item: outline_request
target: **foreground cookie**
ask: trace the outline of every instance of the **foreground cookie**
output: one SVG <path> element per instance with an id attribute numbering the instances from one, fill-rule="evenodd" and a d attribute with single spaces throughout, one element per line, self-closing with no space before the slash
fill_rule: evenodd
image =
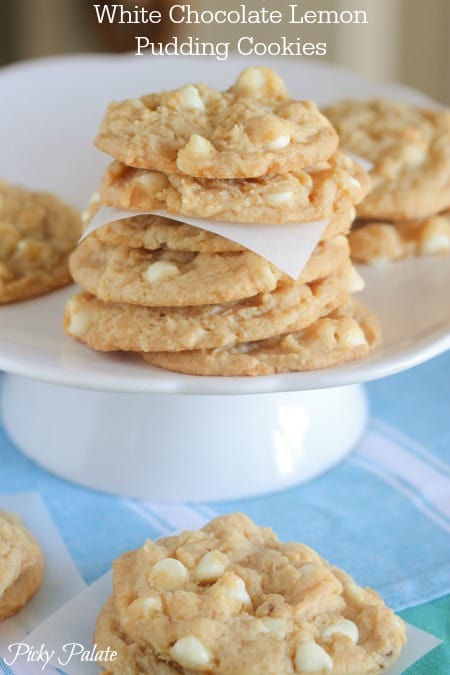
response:
<path id="1" fill-rule="evenodd" d="M 345 302 L 351 292 L 361 288 L 361 280 L 348 263 L 333 275 L 309 284 L 282 284 L 270 293 L 263 293 L 242 301 L 197 307 L 143 307 L 135 305 L 104 303 L 88 293 L 82 293 L 69 300 L 66 306 L 64 325 L 67 334 L 96 349 L 104 351 L 172 351 L 218 347 L 244 341 L 261 339 L 307 326 Z"/>
<path id="2" fill-rule="evenodd" d="M 425 110 L 402 103 L 378 99 L 371 101 L 346 100 L 325 109 L 325 113 L 335 126 L 340 136 L 342 147 L 373 162 L 374 166 L 371 174 L 373 185 L 372 191 L 358 207 L 360 217 L 393 220 L 425 218 L 450 207 L 450 112 Z"/>
<path id="3" fill-rule="evenodd" d="M 338 152 L 328 159 L 307 169 L 249 180 L 217 180 L 194 178 L 172 174 L 168 175 L 131 168 L 117 161 L 112 163 L 104 174 L 100 188 L 101 201 L 105 205 L 142 212 L 164 209 L 173 214 L 232 222 L 262 223 L 269 224 L 316 221 L 347 211 L 362 200 L 371 188 L 369 176 L 359 164 L 343 153 Z"/>
<path id="4" fill-rule="evenodd" d="M 130 166 L 161 171 L 168 174 L 176 173 L 207 178 L 248 178 L 271 174 L 277 174 L 304 167 L 327 159 L 337 147 L 338 137 L 332 126 L 311 101 L 295 101 L 291 99 L 281 78 L 269 68 L 249 68 L 242 73 L 234 85 L 227 92 L 220 92 L 204 84 L 188 85 L 176 90 L 111 104 L 102 123 L 96 142 L 97 147 Z"/>
<path id="5" fill-rule="evenodd" d="M 214 253 L 181 252 L 168 249 L 153 251 L 120 247 L 101 242 L 94 237 L 87 237 L 71 256 L 70 267 L 74 280 L 86 290 L 105 302 L 127 303 L 144 306 L 165 307 L 181 307 L 214 304 L 238 300 L 274 290 L 280 281 L 292 284 L 292 279 L 274 265 L 250 250 L 234 252 Z M 308 283 L 331 274 L 349 259 L 349 250 L 347 237 L 339 236 L 320 244 L 300 275 L 299 282 Z"/>
<path id="6" fill-rule="evenodd" d="M 44 571 L 44 561 L 42 551 L 37 543 L 18 517 L 0 511 L 0 621 L 5 619 L 17 613 L 36 593 L 41 583 Z"/>
<path id="7" fill-rule="evenodd" d="M 346 305 L 342 306 L 303 329 L 262 340 L 240 342 L 232 346 L 220 348 L 173 352 L 150 352 L 143 355 L 146 361 L 152 365 L 178 372 L 195 375 L 218 376 L 255 376 L 289 372 L 295 372 L 333 367 L 367 356 L 381 341 L 381 330 L 375 315 L 352 299 Z"/>
<path id="8" fill-rule="evenodd" d="M 8 185 L 0 180 L 0 304 L 32 298 L 71 283 L 71 279 L 68 267 L 68 258 L 81 234 L 81 219 L 79 213 L 51 194 L 31 192 L 21 188 Z"/>
<path id="9" fill-rule="evenodd" d="M 258 527 L 241 513 L 217 518 L 200 530 L 162 539 L 155 543 L 148 541 L 141 549 L 124 554 L 114 565 L 113 598 L 106 605 L 99 618 L 94 638 L 100 649 L 112 648 L 118 651 L 117 662 L 108 663 L 109 672 L 115 675 L 168 675 L 176 673 L 222 675 L 284 675 L 314 673 L 342 675 L 374 675 L 385 670 L 398 658 L 405 640 L 405 626 L 372 590 L 359 587 L 347 574 L 329 564 L 310 548 L 298 543 L 281 543 L 270 529 Z"/>
<path id="10" fill-rule="evenodd" d="M 422 220 L 397 222 L 393 223 L 357 221 L 349 236 L 352 258 L 355 262 L 375 264 L 417 256 L 441 253 L 448 253 L 450 249 L 450 211 Z"/>

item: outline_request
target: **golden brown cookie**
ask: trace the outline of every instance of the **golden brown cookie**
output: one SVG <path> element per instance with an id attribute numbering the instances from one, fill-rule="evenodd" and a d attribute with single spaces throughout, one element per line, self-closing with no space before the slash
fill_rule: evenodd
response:
<path id="1" fill-rule="evenodd" d="M 22 188 L 8 185 L 0 180 L 0 304 L 28 299 L 48 292 L 70 283 L 71 279 L 68 267 L 68 258 L 81 234 L 81 219 L 79 213 L 54 196 L 46 193 L 31 192 Z"/>
<path id="2" fill-rule="evenodd" d="M 150 250 L 165 249 L 184 251 L 210 253 L 218 253 L 247 250 L 244 246 L 224 237 L 206 230 L 155 215 L 141 215 L 110 223 L 94 231 L 90 236 L 118 247 L 141 248 Z M 340 234 L 344 235 L 348 233 L 357 213 L 351 208 L 349 211 L 337 214 L 331 219 L 322 236 L 322 240 L 328 240 Z M 229 235 L 233 234 L 232 228 Z"/>
<path id="3" fill-rule="evenodd" d="M 343 148 L 375 162 L 371 174 L 373 185 L 372 191 L 358 207 L 358 214 L 365 218 L 395 220 L 424 218 L 450 208 L 450 111 L 438 111 L 426 110 L 398 102 L 379 99 L 367 101 L 347 100 L 325 109 L 325 113 L 335 126 L 339 134 Z"/>
<path id="4" fill-rule="evenodd" d="M 394 223 L 363 221 L 357 221 L 349 236 L 352 259 L 358 263 L 381 264 L 389 261 L 430 254 L 445 253 L 450 252 L 450 210 L 439 215 L 430 217 L 423 220 L 407 221 Z"/>
<path id="5" fill-rule="evenodd" d="M 98 618 L 95 631 L 95 641 L 99 651 L 109 652 L 111 657 L 102 662 L 106 672 L 102 671 L 103 675 L 179 675 L 182 670 L 158 659 L 151 651 L 134 643 L 121 628 L 112 598 L 110 599 L 103 608 Z M 112 652 L 117 653 L 113 658 Z"/>
<path id="6" fill-rule="evenodd" d="M 242 301 L 197 307 L 175 308 L 166 307 L 154 308 L 122 304 L 104 303 L 88 293 L 80 293 L 67 303 L 64 324 L 67 334 L 96 349 L 103 351 L 158 351 L 196 349 L 222 346 L 250 340 L 260 339 L 305 327 L 345 302 L 351 292 L 361 287 L 360 279 L 348 263 L 339 271 L 325 279 L 307 284 L 282 284 L 270 293 L 264 293 Z"/>
<path id="7" fill-rule="evenodd" d="M 207 178 L 247 178 L 282 173 L 326 160 L 336 149 L 338 141 L 337 135 L 332 126 L 311 101 L 294 101 L 289 95 L 281 78 L 270 68 L 249 68 L 241 73 L 236 82 L 228 91 L 220 92 L 204 84 L 187 85 L 175 90 L 110 104 L 96 139 L 96 146 L 129 166 Z"/>
<path id="8" fill-rule="evenodd" d="M 216 376 L 252 376 L 320 369 L 332 367 L 367 356 L 381 342 L 381 332 L 377 319 L 371 312 L 352 299 L 344 306 L 340 307 L 303 329 L 262 340 L 238 342 L 234 345 L 219 348 L 172 352 L 151 352 L 143 354 L 146 361 L 152 365 L 186 374 Z"/>
<path id="9" fill-rule="evenodd" d="M 74 280 L 86 290 L 105 302 L 126 303 L 152 307 L 181 307 L 213 304 L 238 300 L 274 290 L 280 281 L 287 283 L 293 281 L 277 267 L 255 253 L 248 251 L 217 253 L 200 253 L 162 249 L 156 251 L 118 247 L 88 236 L 71 256 L 70 267 Z M 318 245 L 300 276 L 299 281 L 305 283 L 327 276 L 347 261 L 349 257 L 348 239 L 341 235 Z"/>
<path id="10" fill-rule="evenodd" d="M 370 189 L 370 177 L 359 164 L 341 152 L 337 152 L 327 160 L 303 170 L 298 169 L 275 176 L 265 176 L 249 180 L 213 180 L 147 171 L 129 167 L 120 162 L 113 162 L 105 172 L 100 188 L 101 201 L 105 205 L 141 212 L 165 209 L 170 213 L 192 217 L 209 218 L 220 221 L 277 224 L 281 223 L 317 221 L 348 210 L 363 199 Z"/>
<path id="11" fill-rule="evenodd" d="M 112 674 L 125 675 L 145 672 L 165 675 L 170 673 L 225 675 L 304 675 L 308 673 L 344 675 L 374 675 L 387 669 L 398 657 L 405 641 L 405 627 L 374 591 L 360 587 L 344 572 L 332 566 L 309 547 L 296 543 L 281 543 L 271 529 L 258 527 L 243 514 L 230 514 L 215 519 L 199 531 L 190 531 L 154 542 L 149 541 L 140 549 L 124 554 L 114 565 L 113 602 L 109 601 L 100 618 L 94 639 L 104 649 L 112 641 L 118 652 L 118 664 L 128 662 L 127 670 L 121 670 L 121 665 L 106 664 Z"/>
<path id="12" fill-rule="evenodd" d="M 44 560 L 41 548 L 17 516 L 0 511 L 0 621 L 5 619 L 17 613 L 35 595 L 41 584 L 44 571 Z"/>

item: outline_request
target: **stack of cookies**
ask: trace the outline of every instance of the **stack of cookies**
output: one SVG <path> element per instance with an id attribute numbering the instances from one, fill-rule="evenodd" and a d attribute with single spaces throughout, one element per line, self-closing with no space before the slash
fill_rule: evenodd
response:
<path id="1" fill-rule="evenodd" d="M 311 549 L 299 543 L 281 543 L 271 529 L 258 527 L 243 514 L 230 514 L 215 519 L 201 530 L 186 532 L 154 542 L 149 541 L 140 549 L 126 553 L 114 564 L 113 595 L 102 610 L 97 623 L 94 640 L 99 650 L 106 654 L 114 650 L 116 658 L 102 663 L 110 675 L 153 673 L 157 675 L 199 675 L 203 673 L 219 675 L 304 675 L 308 673 L 346 675 L 371 675 L 383 672 L 396 661 L 405 642 L 405 626 L 372 590 L 358 586 L 346 573 L 332 566 Z"/>
<path id="2" fill-rule="evenodd" d="M 376 319 L 352 299 L 352 293 L 363 285 L 351 264 L 346 234 L 354 217 L 354 207 L 369 191 L 369 177 L 359 165 L 337 149 L 338 138 L 334 129 L 313 103 L 291 99 L 282 80 L 269 68 L 247 68 L 229 90 L 222 93 L 202 84 L 184 86 L 176 90 L 111 104 L 101 126 L 96 145 L 115 158 L 103 177 L 97 203 L 143 213 L 97 229 L 78 246 L 70 261 L 73 278 L 85 289 L 67 304 L 65 320 L 66 332 L 94 349 L 142 352 L 150 364 L 185 373 L 205 375 L 257 375 L 333 366 L 368 354 L 380 338 Z M 233 222 L 276 224 L 327 220 L 323 237 L 296 281 L 268 261 L 233 241 Z M 230 239 L 169 219 L 171 214 L 230 222 Z M 162 209 L 167 217 L 147 214 Z"/>
<path id="3" fill-rule="evenodd" d="M 450 112 L 422 109 L 401 103 L 378 99 L 367 101 L 345 100 L 324 110 L 338 131 L 344 148 L 373 162 L 372 178 L 373 189 L 357 209 L 358 216 L 350 236 L 352 257 L 356 262 L 377 263 L 426 254 L 450 252 Z"/>

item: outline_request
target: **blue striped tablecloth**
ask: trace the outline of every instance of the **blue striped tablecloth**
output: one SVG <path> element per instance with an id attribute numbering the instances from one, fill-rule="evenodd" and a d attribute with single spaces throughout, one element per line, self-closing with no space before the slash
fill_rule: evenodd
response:
<path id="1" fill-rule="evenodd" d="M 395 610 L 414 607 L 450 594 L 450 353 L 411 371 L 368 385 L 372 417 L 367 433 L 353 454 L 333 470 L 306 485 L 277 494 L 249 500 L 216 504 L 157 504 L 112 497 L 75 486 L 48 474 L 23 456 L 10 442 L 0 426 L 0 493 L 36 490 L 42 494 L 85 580 L 90 583 L 111 567 L 112 561 L 125 550 L 140 546 L 146 537 L 156 537 L 176 529 L 200 526 L 216 514 L 237 510 L 244 511 L 259 524 L 272 526 L 282 539 L 303 541 L 319 551 L 322 555 L 354 576 L 360 584 L 373 586 Z M 411 670 L 422 675 L 450 675 L 449 651 L 443 645 L 427 657 L 427 671 Z M 440 635 L 448 640 L 450 629 L 447 625 L 447 633 Z M 450 618 L 450 601 L 446 606 Z"/>

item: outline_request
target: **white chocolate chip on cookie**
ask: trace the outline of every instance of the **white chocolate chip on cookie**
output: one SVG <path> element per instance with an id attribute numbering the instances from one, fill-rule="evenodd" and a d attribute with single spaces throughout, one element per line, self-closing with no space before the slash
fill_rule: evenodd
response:
<path id="1" fill-rule="evenodd" d="M 129 611 L 138 616 L 144 617 L 148 617 L 163 610 L 163 607 L 161 599 L 158 595 L 153 597 L 143 598 L 138 598 L 131 603 L 129 607 Z"/>
<path id="2" fill-rule="evenodd" d="M 206 582 L 215 581 L 221 577 L 225 572 L 227 567 L 228 561 L 227 557 L 223 553 L 216 551 L 212 551 L 205 554 L 197 565 L 196 572 L 197 579 L 202 582 Z"/>
<path id="3" fill-rule="evenodd" d="M 182 106 L 186 108 L 196 109 L 201 111 L 205 111 L 205 106 L 197 88 L 192 85 L 187 85 L 180 90 L 180 94 Z"/>
<path id="4" fill-rule="evenodd" d="M 184 636 L 176 641 L 169 651 L 171 658 L 185 668 L 194 669 L 205 669 L 210 663 L 210 655 L 209 653 L 201 641 L 196 636 Z"/>
<path id="5" fill-rule="evenodd" d="M 70 318 L 67 330 L 69 334 L 74 337 L 78 337 L 84 334 L 88 329 L 91 323 L 91 317 L 90 313 L 77 307 L 73 301 L 69 301 L 67 305 L 67 312 Z"/>
<path id="6" fill-rule="evenodd" d="M 245 605 L 251 604 L 251 600 L 249 595 L 246 589 L 245 582 L 241 578 L 236 575 L 232 574 L 230 578 L 229 582 L 226 587 L 226 593 L 231 597 L 239 601 Z"/>
<path id="7" fill-rule="evenodd" d="M 324 638 L 328 638 L 337 633 L 345 635 L 348 637 L 357 645 L 359 637 L 359 632 L 358 628 L 355 623 L 345 618 L 341 618 L 330 625 L 323 631 L 322 635 Z"/>
<path id="8" fill-rule="evenodd" d="M 164 280 L 172 279 L 179 276 L 180 272 L 177 266 L 173 263 L 168 262 L 164 261 L 158 261 L 151 264 L 147 269 L 145 273 L 145 278 L 147 282 L 153 283 L 158 282 Z"/>
<path id="9" fill-rule="evenodd" d="M 164 558 L 156 563 L 152 568 L 149 574 L 149 583 L 161 590 L 166 589 L 174 589 L 183 585 L 189 576 L 188 570 L 186 568 L 180 561 L 174 558 Z"/>
<path id="10" fill-rule="evenodd" d="M 188 143 L 184 148 L 184 152 L 195 155 L 206 156 L 214 151 L 214 147 L 210 141 L 200 135 L 195 134 L 191 136 L 191 137 Z"/>
<path id="11" fill-rule="evenodd" d="M 165 188 L 168 184 L 168 180 L 162 173 L 149 171 L 142 174 L 136 178 L 136 181 L 140 186 L 145 188 L 147 192 L 151 195 L 157 194 L 161 190 Z"/>
<path id="12" fill-rule="evenodd" d="M 285 148 L 285 147 L 289 146 L 291 139 L 289 134 L 282 134 L 274 139 L 266 143 L 266 147 L 268 151 L 273 151 Z"/>
<path id="13" fill-rule="evenodd" d="M 333 661 L 328 653 L 319 645 L 313 640 L 307 640 L 299 645 L 296 651 L 295 658 L 295 666 L 296 672 L 302 673 L 309 672 L 320 672 L 324 670 L 331 670 L 333 667 Z"/>
<path id="14" fill-rule="evenodd" d="M 287 622 L 285 620 L 268 617 L 264 617 L 257 620 L 258 624 L 258 630 L 264 634 L 268 634 L 272 637 L 279 639 L 284 639 L 289 631 L 289 627 Z"/>
<path id="15" fill-rule="evenodd" d="M 270 194 L 266 196 L 265 200 L 268 205 L 274 207 L 279 206 L 288 202 L 292 199 L 293 195 L 292 191 L 287 191 L 283 192 L 279 192 Z"/>

